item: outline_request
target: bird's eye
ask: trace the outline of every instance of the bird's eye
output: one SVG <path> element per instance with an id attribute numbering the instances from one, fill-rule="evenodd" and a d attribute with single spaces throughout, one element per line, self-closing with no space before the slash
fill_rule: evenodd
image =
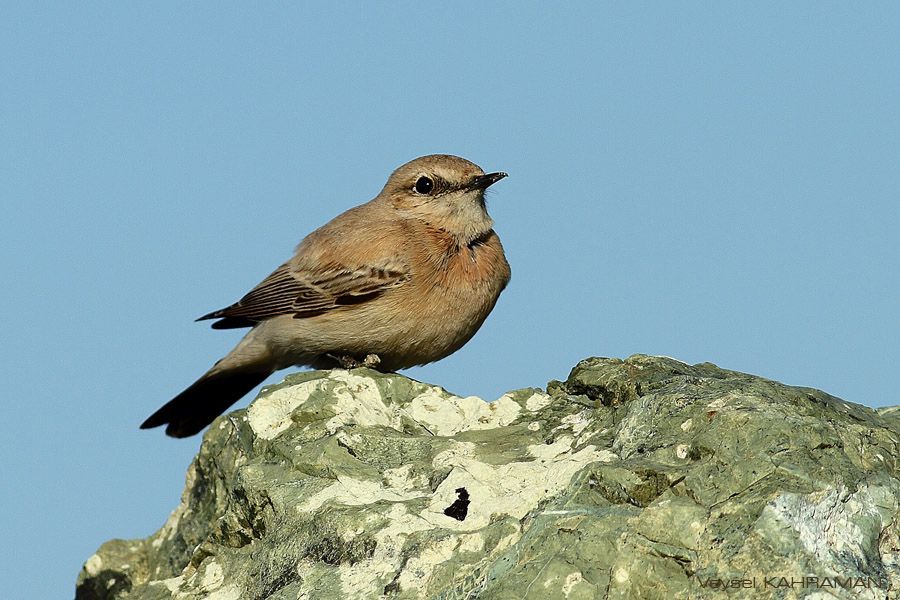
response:
<path id="1" fill-rule="evenodd" d="M 434 188 L 434 182 L 429 178 L 425 176 L 422 176 L 417 179 L 415 183 L 414 190 L 418 193 L 424 195 L 431 193 Z"/>

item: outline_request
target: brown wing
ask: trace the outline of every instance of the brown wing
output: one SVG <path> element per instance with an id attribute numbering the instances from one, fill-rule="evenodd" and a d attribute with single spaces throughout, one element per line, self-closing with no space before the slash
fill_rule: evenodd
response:
<path id="1" fill-rule="evenodd" d="M 290 313 L 297 319 L 321 314 L 336 307 L 363 302 L 405 282 L 409 279 L 408 269 L 400 265 L 366 266 L 351 268 L 335 264 L 314 270 L 295 270 L 289 263 L 285 263 L 233 305 L 203 316 L 196 320 L 221 319 L 212 326 L 217 329 L 248 327 L 266 319 Z"/>

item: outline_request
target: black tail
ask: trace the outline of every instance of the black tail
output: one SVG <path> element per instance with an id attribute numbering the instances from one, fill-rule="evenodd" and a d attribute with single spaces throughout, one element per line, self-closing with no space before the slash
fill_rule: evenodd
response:
<path id="1" fill-rule="evenodd" d="M 272 371 L 226 371 L 208 376 L 204 376 L 159 409 L 142 423 L 141 429 L 148 429 L 167 424 L 166 435 L 178 438 L 189 437 L 199 432 L 248 392 L 270 375 Z"/>

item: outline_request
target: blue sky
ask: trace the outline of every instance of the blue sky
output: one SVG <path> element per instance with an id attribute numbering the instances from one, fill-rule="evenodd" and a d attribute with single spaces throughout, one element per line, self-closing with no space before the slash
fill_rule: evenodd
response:
<path id="1" fill-rule="evenodd" d="M 252 5 L 160 4 L 5 4 L 0 10 L 0 220 L 5 408 L 2 526 L 2 598 L 72 597 L 79 566 L 105 539 L 147 536 L 160 526 L 176 505 L 199 437 L 180 442 L 136 426 L 232 347 L 241 333 L 212 330 L 192 319 L 236 300 L 289 255 L 301 237 L 340 212 L 377 194 L 391 169 L 421 154 L 456 153 L 511 176 L 494 187 L 488 202 L 513 269 L 513 280 L 478 336 L 451 358 L 407 373 L 459 393 L 494 398 L 507 390 L 562 379 L 582 357 L 663 354 L 817 388 L 871 407 L 900 404 L 898 332 L 900 193 L 900 11 L 893 3 L 580 3 L 553 10 L 543 3 Z"/>

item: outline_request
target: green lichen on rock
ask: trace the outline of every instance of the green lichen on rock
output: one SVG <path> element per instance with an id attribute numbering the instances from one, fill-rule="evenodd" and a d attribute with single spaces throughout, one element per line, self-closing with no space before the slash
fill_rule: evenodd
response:
<path id="1" fill-rule="evenodd" d="M 449 598 L 691 598 L 756 597 L 883 598 L 900 585 L 900 471 L 900 411 L 857 406 L 813 389 L 794 387 L 705 364 L 691 366 L 672 359 L 637 355 L 626 360 L 591 358 L 578 364 L 566 381 L 508 393 L 494 402 L 454 396 L 440 388 L 364 369 L 298 373 L 263 391 L 248 409 L 223 416 L 212 425 L 189 471 L 182 502 L 160 531 L 145 540 L 107 542 L 86 562 L 77 583 L 77 598 L 163 599 Z"/>

